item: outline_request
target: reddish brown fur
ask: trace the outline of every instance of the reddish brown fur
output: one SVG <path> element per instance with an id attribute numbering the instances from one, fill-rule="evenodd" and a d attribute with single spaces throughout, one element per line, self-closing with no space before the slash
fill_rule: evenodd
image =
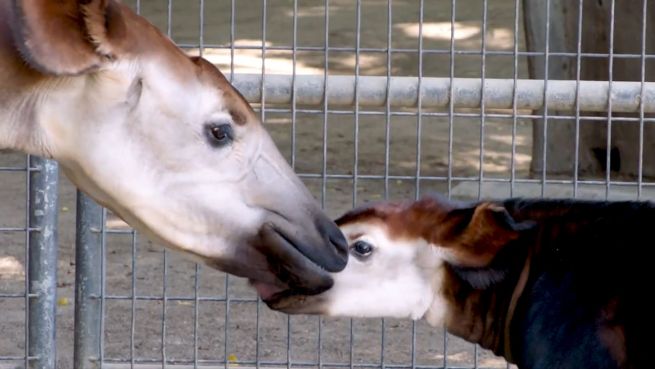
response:
<path id="1" fill-rule="evenodd" d="M 446 326 L 449 332 L 489 349 L 524 368 L 545 369 L 555 367 L 578 368 L 647 368 L 652 366 L 648 351 L 652 338 L 652 308 L 643 296 L 651 287 L 650 229 L 655 218 L 655 204 L 647 202 L 602 202 L 567 200 L 533 200 L 511 199 L 499 202 L 483 202 L 462 206 L 440 198 L 426 198 L 414 203 L 375 204 L 352 211 L 338 220 L 339 225 L 362 222 L 377 222 L 387 226 L 390 238 L 424 239 L 448 251 L 443 282 L 439 291 L 446 301 Z"/>
<path id="2" fill-rule="evenodd" d="M 518 231 L 504 227 L 497 218 L 506 215 L 506 211 L 501 207 L 492 203 L 479 203 L 471 215 L 469 209 L 459 209 L 452 203 L 443 201 L 438 198 L 427 197 L 415 202 L 377 203 L 347 213 L 336 221 L 339 226 L 350 223 L 380 221 L 386 226 L 392 239 L 424 239 L 433 244 L 446 248 L 449 252 L 461 266 L 476 267 L 487 265 L 500 249 L 508 242 L 518 237 Z"/>
<path id="3" fill-rule="evenodd" d="M 454 262 L 463 267 L 483 267 L 490 263 L 502 247 L 519 236 L 518 231 L 509 228 L 498 219 L 507 215 L 505 209 L 495 203 L 485 202 L 477 204 L 474 208 L 458 206 L 454 203 L 438 197 L 426 197 L 414 202 L 376 203 L 348 212 L 335 222 L 340 226 L 348 224 L 377 222 L 387 227 L 389 237 L 396 240 L 403 239 L 407 240 L 424 239 L 433 244 L 447 249 Z M 500 355 L 504 354 L 504 331 L 508 317 L 506 313 L 514 290 L 512 288 L 491 292 L 481 289 L 474 289 L 448 265 L 445 269 L 442 293 L 449 306 L 445 324 L 449 331 L 472 342 L 476 342 Z"/>
<path id="4" fill-rule="evenodd" d="M 169 65 L 181 81 L 195 80 L 199 79 L 222 92 L 234 122 L 239 125 L 258 120 L 253 110 L 240 93 L 232 87 L 225 77 L 214 65 L 199 57 L 189 58 L 167 37 L 151 24 L 124 5 L 114 0 L 94 0 L 83 2 L 68 0 L 51 1 L 47 0 L 28 0 L 16 1 L 13 8 L 8 0 L 0 0 L 0 25 L 8 25 L 9 29 L 0 29 L 0 51 L 1 61 L 8 69 L 0 68 L 0 77 L 7 71 L 6 81 L 32 76 L 35 82 L 46 79 L 47 75 L 80 74 L 98 68 L 104 61 L 112 59 L 141 57 Z M 13 51 L 9 44 L 21 49 L 21 54 L 2 55 L 4 51 Z M 33 69 L 25 68 L 25 61 L 30 65 Z M 26 85 L 19 81 L 16 85 Z M 10 38 L 13 31 L 15 39 Z M 14 95 L 19 91 L 13 90 Z"/>
<path id="5" fill-rule="evenodd" d="M 102 56 L 96 53 L 94 46 L 88 40 L 88 36 L 85 32 L 84 21 L 77 1 L 26 0 L 14 2 L 18 26 L 14 28 L 14 33 L 17 39 L 17 46 L 21 47 L 24 55 L 33 67 L 45 72 L 60 74 L 78 74 L 99 66 L 102 62 Z"/>
<path id="6" fill-rule="evenodd" d="M 16 15 L 13 17 L 17 24 L 12 28 L 16 39 L 16 47 L 21 48 L 23 56 L 31 66 L 47 74 L 80 74 L 96 68 L 109 59 L 145 54 L 153 50 L 160 52 L 162 47 L 168 52 L 168 60 L 189 63 L 188 58 L 154 26 L 135 14 L 126 6 L 114 0 L 94 0 L 82 2 L 71 0 L 23 0 L 14 2 Z"/>
<path id="7" fill-rule="evenodd" d="M 616 323 L 617 313 L 619 301 L 613 298 L 603 309 L 600 323 L 599 334 L 601 340 L 608 349 L 615 360 L 622 365 L 627 361 L 625 348 L 626 346 L 625 331 L 623 326 Z"/>
<path id="8" fill-rule="evenodd" d="M 445 274 L 442 293 L 449 306 L 446 318 L 445 325 L 449 332 L 457 336 L 462 337 L 471 342 L 475 342 L 499 355 L 505 355 L 504 348 L 504 331 L 506 324 L 507 315 L 502 313 L 508 309 L 508 301 L 512 291 L 503 291 L 503 293 L 490 295 L 487 290 L 474 289 L 454 273 L 451 269 L 447 269 Z"/>
<path id="9" fill-rule="evenodd" d="M 207 81 L 213 86 L 218 87 L 223 93 L 223 97 L 226 101 L 226 106 L 228 106 L 230 114 L 234 122 L 239 125 L 243 125 L 250 121 L 250 122 L 258 120 L 253 110 L 239 91 L 233 88 L 223 74 L 212 64 L 203 58 L 197 57 L 191 58 L 198 67 L 201 80 Z"/>

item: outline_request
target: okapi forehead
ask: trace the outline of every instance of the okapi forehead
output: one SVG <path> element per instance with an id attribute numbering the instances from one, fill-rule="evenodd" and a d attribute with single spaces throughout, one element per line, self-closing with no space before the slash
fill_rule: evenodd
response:
<path id="1" fill-rule="evenodd" d="M 204 84 L 219 90 L 225 102 L 225 106 L 228 107 L 230 115 L 236 124 L 243 125 L 250 121 L 257 121 L 256 115 L 247 101 L 229 82 L 224 75 L 220 72 L 218 68 L 202 57 L 191 57 L 192 61 L 197 65 L 199 77 Z"/>
<path id="2" fill-rule="evenodd" d="M 401 202 L 374 202 L 372 203 L 368 203 L 353 209 L 347 212 L 337 219 L 335 221 L 338 226 L 344 226 L 353 223 L 364 223 L 374 221 L 385 221 L 392 215 L 401 212 L 407 208 L 410 204 Z"/>
<path id="3" fill-rule="evenodd" d="M 342 227 L 352 224 L 370 224 L 374 223 L 383 224 L 387 229 L 389 238 L 395 240 L 403 239 L 407 240 L 422 239 L 429 240 L 432 232 L 437 228 L 448 228 L 454 225 L 447 223 L 447 214 L 454 208 L 455 204 L 441 197 L 429 196 L 414 202 L 409 201 L 399 202 L 373 202 L 354 209 L 346 213 L 335 221 L 338 226 Z"/>
<path id="4" fill-rule="evenodd" d="M 236 124 L 244 124 L 249 121 L 257 121 L 255 113 L 245 99 L 229 82 L 216 66 L 201 57 L 190 57 L 177 47 L 174 42 L 153 25 L 148 22 L 143 18 L 125 9 L 125 5 L 119 5 L 123 16 L 130 25 L 127 35 L 114 36 L 111 51 L 119 57 L 145 55 L 167 66 L 169 71 L 173 71 L 175 79 L 183 82 L 198 78 L 205 85 L 218 90 L 225 102 L 233 119 Z"/>
<path id="5" fill-rule="evenodd" d="M 423 242 L 438 247 L 446 255 L 449 262 L 464 267 L 482 267 L 487 265 L 495 258 L 499 251 L 509 243 L 519 238 L 520 234 L 532 228 L 532 222 L 526 221 L 519 223 L 515 222 L 503 206 L 493 202 L 484 202 L 469 204 L 461 204 L 436 196 L 429 196 L 414 202 L 382 203 L 374 203 L 350 211 L 336 221 L 339 226 L 354 234 L 364 235 L 382 229 L 385 233 L 385 238 L 393 244 L 419 244 Z"/>

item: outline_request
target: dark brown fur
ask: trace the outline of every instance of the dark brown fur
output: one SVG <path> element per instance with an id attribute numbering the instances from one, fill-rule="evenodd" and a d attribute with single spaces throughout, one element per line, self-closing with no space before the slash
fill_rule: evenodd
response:
<path id="1" fill-rule="evenodd" d="M 375 221 L 384 223 L 392 239 L 414 239 L 421 238 L 445 248 L 460 262 L 461 266 L 476 267 L 487 265 L 504 245 L 518 237 L 519 229 L 513 227 L 513 223 L 504 208 L 499 205 L 491 203 L 482 203 L 475 207 L 459 207 L 455 204 L 436 197 L 427 197 L 415 202 L 375 203 L 355 210 L 348 213 L 335 221 L 339 225 L 350 223 Z"/>
<path id="2" fill-rule="evenodd" d="M 449 304 L 446 325 L 450 332 L 491 350 L 524 368 L 647 368 L 652 366 L 647 356 L 653 330 L 652 309 L 643 296 L 650 293 L 652 286 L 650 247 L 652 243 L 651 229 L 655 223 L 655 204 L 644 202 L 600 202 L 561 200 L 530 200 L 512 199 L 501 202 L 483 202 L 471 204 L 458 204 L 440 197 L 427 197 L 415 202 L 373 204 L 353 211 L 336 220 L 339 225 L 358 222 L 381 222 L 386 226 L 390 237 L 410 239 L 422 238 L 445 250 L 449 255 L 442 292 Z"/>

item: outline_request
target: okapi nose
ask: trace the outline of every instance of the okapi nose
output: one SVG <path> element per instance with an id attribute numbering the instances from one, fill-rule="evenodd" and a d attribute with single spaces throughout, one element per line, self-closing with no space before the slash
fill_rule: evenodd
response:
<path id="1" fill-rule="evenodd" d="M 319 263 L 324 269 L 330 272 L 338 272 L 344 269 L 347 263 L 348 255 L 348 245 L 344 235 L 335 223 L 327 217 L 320 217 L 317 221 L 317 226 L 320 233 L 324 240 L 328 241 L 326 244 L 330 245 L 334 257 L 323 258 L 323 263 Z"/>

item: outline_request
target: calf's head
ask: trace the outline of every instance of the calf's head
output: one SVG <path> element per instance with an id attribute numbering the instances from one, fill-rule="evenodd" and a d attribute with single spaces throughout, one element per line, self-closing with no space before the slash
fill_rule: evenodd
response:
<path id="1" fill-rule="evenodd" d="M 309 296 L 288 292 L 282 293 L 266 301 L 272 308 L 291 313 L 309 313 L 333 316 L 368 317 L 425 318 L 433 325 L 441 324 L 447 316 L 453 286 L 447 285 L 454 277 L 463 280 L 473 288 L 482 289 L 503 279 L 503 271 L 489 268 L 507 246 L 533 225 L 528 222 L 516 223 L 504 208 L 497 204 L 484 202 L 470 205 L 457 204 L 438 197 L 427 197 L 415 202 L 382 203 L 372 204 L 350 211 L 337 220 L 348 241 L 351 256 L 345 269 L 341 272 L 333 274 L 334 286 L 319 295 Z"/>
<path id="2" fill-rule="evenodd" d="M 213 65 L 199 57 L 190 58 L 146 20 L 115 0 L 16 0 L 14 4 L 13 28 L 15 45 L 30 69 L 24 79 L 32 84 L 23 104 L 33 110 L 38 129 L 33 135 L 41 150 L 58 160 L 74 183 L 103 205 L 111 209 L 133 226 L 172 249 L 179 250 L 215 268 L 251 279 L 262 292 L 292 288 L 311 293 L 323 291 L 333 283 L 329 274 L 343 269 L 347 259 L 346 243 L 337 226 L 323 214 L 311 195 L 282 157 L 250 106 Z"/>

